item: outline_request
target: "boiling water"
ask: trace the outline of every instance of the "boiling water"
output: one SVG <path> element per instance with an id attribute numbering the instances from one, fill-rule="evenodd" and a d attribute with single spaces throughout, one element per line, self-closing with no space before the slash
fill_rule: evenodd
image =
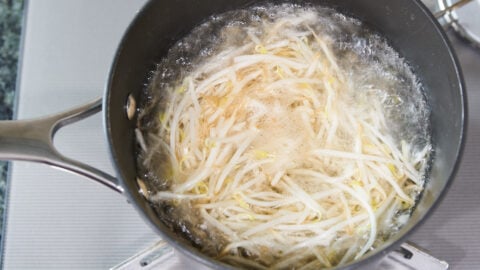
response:
<path id="1" fill-rule="evenodd" d="M 262 36 L 265 31 L 264 25 L 286 17 L 302 17 L 303 22 L 294 29 L 284 28 L 277 31 L 313 31 L 327 40 L 338 61 L 338 66 L 349 78 L 350 84 L 347 105 L 356 107 L 360 111 L 369 109 L 373 99 L 382 101 L 378 112 L 385 115 L 387 126 L 395 144 L 400 148 L 403 140 L 411 143 L 414 151 L 423 149 L 430 143 L 429 128 L 429 111 L 421 84 L 415 76 L 408 64 L 388 43 L 383 37 L 367 28 L 359 20 L 345 16 L 331 9 L 319 7 L 307 7 L 292 5 L 264 6 L 234 11 L 212 17 L 196 28 L 188 35 L 176 43 L 158 66 L 146 90 L 146 98 L 143 102 L 144 110 L 140 119 L 140 128 L 146 133 L 157 133 L 158 127 L 157 116 L 170 101 L 169 96 L 171 89 L 176 89 L 184 78 L 219 54 L 239 48 L 252 38 Z M 205 223 L 192 208 L 190 204 L 177 201 L 173 203 L 164 201 L 156 203 L 157 211 L 167 225 L 209 256 L 217 257 L 228 241 L 222 234 L 206 229 Z M 168 154 L 158 151 L 147 165 L 144 163 L 145 153 L 139 153 L 139 175 L 150 194 L 163 190 L 168 190 L 170 185 L 164 176 L 169 169 Z M 386 224 L 380 224 L 378 235 L 386 238 L 405 222 L 410 210 L 391 209 L 399 218 L 389 219 Z M 296 136 L 295 121 L 286 121 L 283 126 L 287 133 L 285 137 L 291 138 Z M 152 146 L 157 143 L 154 138 L 146 136 L 147 144 Z M 276 132 L 265 136 L 265 141 L 256 142 L 265 145 Z M 373 247 L 380 246 L 384 239 L 378 239 Z M 249 256 L 248 251 L 244 251 L 244 256 Z M 151 166 L 151 164 L 163 164 L 158 166 Z"/>
<path id="2" fill-rule="evenodd" d="M 408 64 L 388 43 L 382 36 L 372 31 L 358 20 L 344 15 L 328 8 L 306 7 L 285 4 L 281 6 L 257 7 L 249 9 L 230 12 L 212 17 L 207 21 L 197 27 L 188 35 L 176 43 L 158 66 L 147 90 L 147 96 L 150 101 L 152 97 L 158 97 L 164 95 L 164 90 L 173 87 L 186 75 L 218 52 L 222 51 L 229 47 L 239 47 L 249 38 L 248 33 L 261 34 L 261 25 L 265 20 L 272 21 L 287 16 L 303 13 L 312 17 L 309 26 L 318 33 L 329 37 L 343 69 L 348 71 L 360 99 L 373 95 L 381 96 L 384 101 L 384 113 L 388 114 L 394 133 L 410 141 L 419 141 L 415 143 L 422 147 L 429 141 L 428 107 L 420 83 Z"/>

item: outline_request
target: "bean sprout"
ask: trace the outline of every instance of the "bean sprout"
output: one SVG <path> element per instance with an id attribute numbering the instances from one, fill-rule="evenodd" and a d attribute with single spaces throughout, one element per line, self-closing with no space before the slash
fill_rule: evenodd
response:
<path id="1" fill-rule="evenodd" d="M 416 153 L 408 142 L 397 143 L 389 130 L 381 102 L 385 98 L 372 96 L 365 105 L 355 103 L 353 83 L 332 48 L 329 37 L 316 32 L 309 25 L 313 17 L 309 16 L 283 17 L 264 24 L 261 32 L 250 29 L 242 47 L 224 49 L 190 72 L 168 91 L 168 104 L 161 113 L 158 134 L 148 135 L 156 137 L 156 145 L 147 145 L 140 131 L 136 130 L 138 141 L 147 154 L 161 146 L 170 157 L 173 174 L 169 178 L 171 184 L 168 190 L 160 191 L 149 198 L 154 202 L 188 203 L 192 210 L 191 215 L 196 215 L 206 224 L 211 233 L 218 232 L 226 242 L 218 256 L 220 260 L 253 268 L 288 268 L 300 265 L 305 268 L 330 267 L 358 259 L 375 247 L 379 236 L 393 221 L 395 212 L 413 207 L 418 191 L 422 189 L 424 168 L 429 152 L 429 145 Z"/>

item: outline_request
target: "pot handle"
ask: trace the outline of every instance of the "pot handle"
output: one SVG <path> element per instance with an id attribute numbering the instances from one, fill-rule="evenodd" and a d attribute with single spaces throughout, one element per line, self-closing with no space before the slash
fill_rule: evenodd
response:
<path id="1" fill-rule="evenodd" d="M 435 13 L 434 16 L 438 19 L 439 19 L 445 16 L 449 12 L 461 7 L 474 0 L 459 0 L 459 1 L 449 6 L 447 5 L 443 8 Z"/>
<path id="2" fill-rule="evenodd" d="M 72 172 L 89 178 L 102 184 L 119 193 L 123 193 L 123 189 L 117 178 L 95 168 L 83 163 L 69 158 L 59 153 L 53 144 L 53 139 L 57 131 L 61 128 L 69 124 L 76 122 L 101 111 L 102 107 L 102 99 L 100 98 L 86 104 L 64 112 L 49 116 L 35 119 L 10 121 L 0 121 L 0 160 L 17 160 L 38 162 L 46 164 Z"/>

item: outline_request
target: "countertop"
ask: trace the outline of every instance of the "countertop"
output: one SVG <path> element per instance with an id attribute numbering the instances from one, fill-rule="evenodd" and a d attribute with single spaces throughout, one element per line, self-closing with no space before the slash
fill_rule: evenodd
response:
<path id="1" fill-rule="evenodd" d="M 12 171 L 17 181 L 10 187 L 9 210 L 4 268 L 12 269 L 105 269 L 116 264 L 157 239 L 154 234 L 135 213 L 132 207 L 125 202 L 124 198 L 82 178 L 41 165 L 19 162 L 14 162 Z M 96 2 L 95 7 L 83 0 L 29 1 L 27 41 L 36 43 L 24 51 L 23 63 L 28 63 L 28 68 L 22 70 L 23 78 L 20 99 L 23 103 L 19 106 L 18 117 L 25 118 L 53 113 L 80 104 L 101 94 L 113 52 L 124 29 L 141 4 L 137 1 L 127 1 L 105 0 Z M 453 43 L 465 73 L 470 105 L 469 132 L 463 162 L 453 186 L 440 206 L 431 217 L 409 240 L 428 250 L 434 255 L 449 262 L 452 269 L 476 269 L 480 264 L 479 250 L 480 228 L 477 224 L 480 213 L 478 206 L 480 189 L 476 170 L 480 153 L 480 83 L 476 71 L 480 71 L 480 51 L 472 48 L 451 35 Z M 98 161 L 95 165 L 110 171 L 98 115 L 67 132 L 58 141 L 60 149 L 82 160 L 93 158 Z M 51 98 L 43 104 L 38 104 L 40 99 L 53 90 L 56 98 Z M 76 139 L 75 144 L 68 143 L 66 137 Z M 58 23 L 67 18 L 70 24 L 64 25 Z M 28 92 L 32 85 L 36 86 L 35 92 Z M 51 60 L 57 65 L 49 65 Z M 43 70 L 41 75 L 35 70 Z M 434 0 L 425 0 L 429 4 Z M 59 7 L 64 13 L 58 12 Z"/>

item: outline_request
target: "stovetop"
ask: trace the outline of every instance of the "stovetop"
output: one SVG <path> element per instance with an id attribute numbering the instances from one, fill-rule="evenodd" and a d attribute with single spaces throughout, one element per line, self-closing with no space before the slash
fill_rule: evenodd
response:
<path id="1" fill-rule="evenodd" d="M 5 269 L 109 269 L 141 250 L 155 243 L 159 238 L 144 222 L 123 197 L 97 184 L 80 177 L 42 165 L 23 162 L 13 162 L 8 193 L 6 230 L 4 246 L 3 265 Z M 105 0 L 92 2 L 81 0 L 46 0 L 28 2 L 24 30 L 16 114 L 18 120 L 58 112 L 84 103 L 102 95 L 108 72 L 116 47 L 127 26 L 144 1 L 127 1 Z M 477 171 L 480 155 L 480 69 L 480 51 L 465 43 L 450 32 L 451 39 L 463 69 L 468 92 L 469 114 L 467 142 L 461 166 L 453 185 L 440 206 L 424 225 L 411 236 L 410 241 L 427 250 L 434 256 L 447 261 L 453 269 L 473 269 L 480 266 L 480 214 L 480 181 Z M 60 131 L 55 143 L 63 153 L 112 173 L 100 114 Z"/>

